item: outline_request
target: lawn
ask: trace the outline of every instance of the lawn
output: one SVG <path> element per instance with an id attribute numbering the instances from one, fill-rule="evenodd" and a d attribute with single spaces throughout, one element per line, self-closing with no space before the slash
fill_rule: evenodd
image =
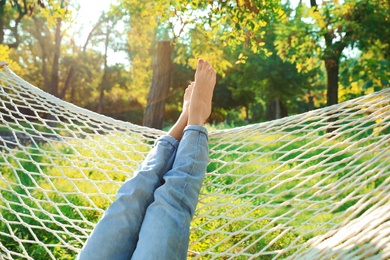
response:
<path id="1" fill-rule="evenodd" d="M 346 136 L 325 136 L 324 131 L 314 131 L 310 134 L 291 129 L 280 133 L 266 133 L 255 129 L 244 135 L 229 130 L 222 134 L 210 134 L 210 161 L 196 214 L 192 223 L 189 253 L 190 258 L 246 259 L 250 257 L 262 259 L 284 258 L 301 249 L 302 244 L 351 218 L 361 215 L 365 209 L 356 212 L 353 207 L 359 202 L 365 201 L 367 194 L 380 196 L 380 188 L 389 183 L 388 172 L 377 174 L 382 169 L 388 167 L 389 156 L 375 151 L 367 151 L 367 147 L 378 147 L 377 139 L 353 132 Z M 5 150 L 0 157 L 0 181 L 1 207 L 0 240 L 2 245 L 12 252 L 28 255 L 34 259 L 72 259 L 104 211 L 112 201 L 117 190 L 125 179 L 129 177 L 150 149 L 150 142 L 144 141 L 139 134 L 125 134 L 119 131 L 104 135 L 88 135 L 84 138 L 65 138 L 66 142 L 56 140 L 45 143 L 34 143 L 24 147 Z"/>

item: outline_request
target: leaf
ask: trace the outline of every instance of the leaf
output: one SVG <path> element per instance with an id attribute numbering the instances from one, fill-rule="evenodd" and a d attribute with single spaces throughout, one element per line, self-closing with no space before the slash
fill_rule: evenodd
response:
<path id="1" fill-rule="evenodd" d="M 382 79 L 381 82 L 382 85 L 386 87 L 389 87 L 389 81 L 385 79 Z"/>
<path id="2" fill-rule="evenodd" d="M 365 90 L 367 90 L 369 88 L 373 86 L 373 80 L 371 79 L 369 80 L 364 84 L 362 88 Z"/>

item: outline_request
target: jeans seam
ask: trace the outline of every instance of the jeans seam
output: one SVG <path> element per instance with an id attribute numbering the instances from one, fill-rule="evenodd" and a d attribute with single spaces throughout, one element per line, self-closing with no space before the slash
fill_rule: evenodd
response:
<path id="1" fill-rule="evenodd" d="M 188 186 L 189 182 L 190 176 L 192 176 L 194 171 L 195 165 L 194 163 L 193 165 L 190 172 L 189 173 L 186 177 L 186 181 L 184 187 L 183 185 L 182 195 L 180 199 L 180 203 L 182 207 L 183 205 L 183 199 L 185 195 L 186 187 Z M 200 154 L 199 153 L 200 145 L 200 134 L 202 134 L 198 131 L 197 131 L 198 133 L 196 145 L 197 150 L 196 151 L 196 155 Z M 184 222 L 182 219 L 181 223 L 180 234 L 181 235 L 184 229 L 185 220 Z M 179 248 L 181 248 L 183 241 L 182 236 L 178 236 L 182 238 L 181 239 L 179 242 Z"/>

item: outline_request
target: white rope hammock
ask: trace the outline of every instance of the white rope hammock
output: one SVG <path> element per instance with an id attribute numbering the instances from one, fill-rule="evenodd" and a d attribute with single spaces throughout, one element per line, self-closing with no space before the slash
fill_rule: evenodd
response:
<path id="1" fill-rule="evenodd" d="M 197 211 L 192 222 L 188 258 L 193 259 L 390 259 L 390 88 L 337 105 L 274 121 L 210 133 L 210 161 Z M 119 121 L 88 111 L 53 97 L 21 79 L 5 66 L 0 74 L 0 259 L 73 259 L 104 211 L 113 200 L 116 192 L 125 179 L 129 178 L 159 136 L 164 132 Z"/>

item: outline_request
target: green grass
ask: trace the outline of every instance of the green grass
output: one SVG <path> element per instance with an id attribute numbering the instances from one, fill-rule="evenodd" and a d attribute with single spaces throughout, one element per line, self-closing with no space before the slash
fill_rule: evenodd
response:
<path id="1" fill-rule="evenodd" d="M 290 135 L 282 137 L 277 135 L 257 136 L 238 142 L 232 138 L 235 142 L 220 142 L 220 140 L 211 140 L 211 162 L 206 170 L 211 174 L 206 177 L 202 192 L 205 198 L 200 207 L 199 217 L 195 218 L 192 238 L 194 242 L 189 249 L 196 251 L 208 250 L 214 253 L 225 253 L 229 257 L 225 250 L 233 254 L 238 252 L 254 254 L 269 245 L 268 251 L 280 250 L 290 243 L 299 244 L 315 236 L 321 235 L 331 228 L 345 220 L 351 214 L 343 214 L 361 198 L 388 180 L 388 176 L 376 177 L 377 171 L 384 166 L 386 158 L 367 165 L 379 153 L 367 152 L 359 159 L 354 152 L 365 148 L 373 142 L 368 140 L 358 145 L 351 145 L 342 141 L 356 138 L 356 133 L 337 139 L 322 139 L 321 134 L 314 139 L 307 138 L 303 135 Z M 362 183 L 369 178 L 375 179 L 358 187 L 349 184 L 360 178 Z M 280 235 L 281 230 L 271 231 L 278 225 L 285 227 L 287 231 Z M 296 250 L 292 249 L 278 256 L 283 258 L 291 254 Z M 262 254 L 261 259 L 271 259 L 277 255 L 275 253 L 267 256 Z M 344 201 L 350 194 L 354 194 L 353 198 Z M 233 230 L 242 230 L 242 234 L 236 234 Z M 362 215 L 370 206 L 357 215 Z M 365 176 L 363 174 L 371 171 L 373 172 Z M 237 243 L 237 236 L 239 240 L 245 243 Z M 223 140 L 230 140 L 227 135 Z M 364 167 L 365 171 L 358 171 Z M 219 233 L 212 232 L 219 229 Z M 205 259 L 212 257 L 205 255 Z M 228 196 L 224 194 L 230 194 L 235 196 Z M 233 206 L 240 205 L 238 209 Z M 275 241 L 269 244 L 275 237 Z"/>
<path id="2" fill-rule="evenodd" d="M 238 253 L 243 256 L 235 259 L 247 259 L 246 254 L 256 254 L 264 250 L 282 253 L 277 256 L 283 258 L 295 252 L 294 248 L 284 251 L 288 244 L 301 244 L 313 237 L 321 234 L 344 219 L 339 217 L 356 203 L 357 199 L 388 181 L 388 176 L 371 177 L 373 181 L 361 187 L 351 186 L 350 182 L 363 176 L 358 167 L 366 167 L 365 172 L 383 167 L 383 160 L 368 165 L 364 164 L 377 155 L 371 152 L 358 159 L 345 143 L 340 139 L 329 140 L 319 136 L 314 140 L 298 134 L 283 137 L 275 134 L 254 136 L 232 143 L 227 135 L 225 143 L 217 139 L 210 139 L 211 159 L 196 216 L 192 224 L 190 251 L 204 252 L 203 259 L 211 258 L 215 254 L 220 254 L 219 260 Z M 58 259 L 73 259 L 76 252 L 63 246 L 64 241 L 77 248 L 81 247 L 80 237 L 85 237 L 111 202 L 119 186 L 127 177 L 125 173 L 135 168 L 149 149 L 149 145 L 131 138 L 113 135 L 107 136 L 97 136 L 87 140 L 82 139 L 70 141 L 68 145 L 55 143 L 27 147 L 26 151 L 3 153 L 0 157 L 0 171 L 1 213 L 4 220 L 0 222 L 0 239 L 3 245 L 13 252 L 23 253 L 21 245 L 14 241 L 10 234 L 26 241 L 23 246 L 33 259 L 49 259 L 51 255 Z M 276 253 L 261 255 L 261 259 L 272 259 Z M 355 198 L 341 203 L 350 193 L 355 193 Z M 358 145 L 363 148 L 372 142 L 368 140 Z M 50 245 L 46 251 L 39 243 Z"/>
<path id="3" fill-rule="evenodd" d="M 1 214 L 4 221 L 0 221 L 0 230 L 6 234 L 0 234 L 1 243 L 10 251 L 23 254 L 22 244 L 32 259 L 49 259 L 53 257 L 57 259 L 74 259 L 75 252 L 63 246 L 64 242 L 77 248 L 82 247 L 78 237 L 88 236 L 84 229 L 89 233 L 104 211 L 108 207 L 120 185 L 135 168 L 143 157 L 142 153 L 147 152 L 148 146 L 139 142 L 134 142 L 133 137 L 112 135 L 108 136 L 96 137 L 92 139 L 71 141 L 67 144 L 50 143 L 27 147 L 26 151 L 14 152 L 4 152 L 0 157 L 0 170 L 2 177 L 0 181 L 0 189 L 1 199 L 0 204 Z M 13 240 L 12 235 L 29 242 L 20 244 Z M 48 250 L 41 246 L 40 242 L 48 246 Z"/>

